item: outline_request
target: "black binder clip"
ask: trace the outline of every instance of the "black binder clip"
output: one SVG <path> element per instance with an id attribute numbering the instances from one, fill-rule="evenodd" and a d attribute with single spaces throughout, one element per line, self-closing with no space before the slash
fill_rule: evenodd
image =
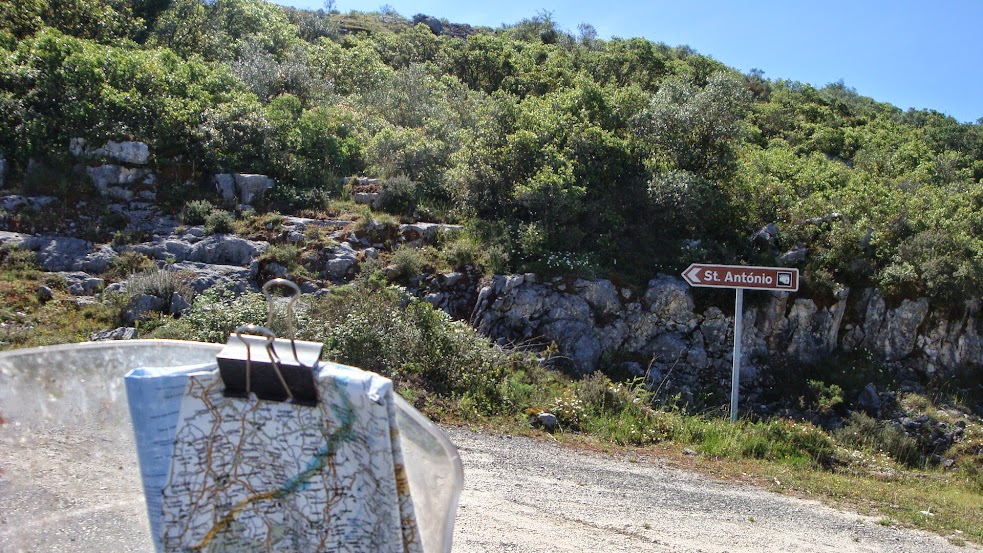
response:
<path id="1" fill-rule="evenodd" d="M 317 342 L 295 341 L 293 335 L 293 304 L 300 296 L 300 290 L 294 283 L 284 279 L 274 279 L 262 286 L 269 305 L 267 325 L 271 326 L 273 315 L 273 302 L 269 289 L 277 285 L 284 285 L 295 291 L 287 306 L 289 339 L 279 339 L 267 328 L 254 325 L 247 325 L 237 328 L 217 357 L 220 374 L 225 386 L 224 395 L 228 397 L 246 397 L 254 393 L 258 399 L 314 406 L 318 401 L 315 366 L 320 357 L 323 344 Z"/>

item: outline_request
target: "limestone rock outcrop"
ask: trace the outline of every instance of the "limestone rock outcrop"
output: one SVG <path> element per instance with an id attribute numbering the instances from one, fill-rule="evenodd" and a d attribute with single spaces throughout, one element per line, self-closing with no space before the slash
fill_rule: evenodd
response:
<path id="1" fill-rule="evenodd" d="M 478 289 L 471 321 L 478 330 L 502 344 L 556 344 L 562 362 L 581 375 L 597 369 L 603 356 L 612 354 L 634 360 L 632 365 L 645 366 L 650 378 L 666 378 L 669 374 L 678 386 L 729 378 L 732 353 L 733 314 L 714 306 L 697 309 L 692 290 L 679 278 L 663 274 L 650 281 L 643 294 L 619 288 L 607 280 L 542 280 L 533 275 L 512 275 L 487 278 Z M 778 362 L 819 364 L 839 352 L 867 349 L 874 358 L 898 371 L 929 376 L 941 370 L 946 373 L 983 365 L 983 339 L 979 334 L 980 301 L 968 303 L 960 319 L 952 320 L 942 312 L 933 312 L 927 299 L 904 300 L 891 306 L 879 292 L 870 288 L 857 294 L 842 288 L 830 298 L 803 298 L 784 293 L 755 292 L 760 296 L 744 308 L 742 381 L 758 378 L 761 369 Z M 428 302 L 442 292 L 432 288 L 427 291 Z"/>
<path id="2" fill-rule="evenodd" d="M 250 205 L 260 198 L 267 191 L 275 185 L 275 180 L 265 175 L 257 174 L 222 173 L 214 175 L 214 182 L 216 190 L 223 199 L 230 202 L 237 201 L 242 204 Z"/>

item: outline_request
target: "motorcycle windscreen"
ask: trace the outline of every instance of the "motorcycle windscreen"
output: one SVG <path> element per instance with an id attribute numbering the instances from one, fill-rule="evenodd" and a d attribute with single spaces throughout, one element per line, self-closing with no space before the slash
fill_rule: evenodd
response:
<path id="1" fill-rule="evenodd" d="M 123 377 L 131 369 L 142 366 L 189 365 L 214 361 L 222 345 L 164 340 L 133 340 L 51 346 L 0 353 L 0 550 L 111 551 L 153 551 Z M 460 459 L 443 432 L 398 396 L 396 416 L 414 506 L 425 552 L 450 552 L 454 518 L 463 481 Z"/>

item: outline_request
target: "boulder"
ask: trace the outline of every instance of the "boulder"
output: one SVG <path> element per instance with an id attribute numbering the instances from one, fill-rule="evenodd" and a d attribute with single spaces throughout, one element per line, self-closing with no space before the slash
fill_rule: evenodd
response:
<path id="1" fill-rule="evenodd" d="M 554 432 L 558 424 L 557 418 L 554 414 L 546 412 L 541 412 L 535 416 L 535 426 L 540 427 L 550 433 Z"/>
<path id="2" fill-rule="evenodd" d="M 649 281 L 647 290 L 643 298 L 643 304 L 665 324 L 671 328 L 679 330 L 683 329 L 690 330 L 697 325 L 694 314 L 695 306 L 689 286 L 681 279 L 660 273 L 657 278 Z"/>
<path id="3" fill-rule="evenodd" d="M 104 299 L 111 295 L 116 294 L 125 293 L 127 289 L 127 285 L 126 281 L 123 281 L 110 284 L 103 289 L 101 296 Z"/>
<path id="4" fill-rule="evenodd" d="M 344 257 L 336 257 L 327 261 L 325 268 L 326 277 L 334 279 L 342 279 L 346 277 L 355 265 L 356 263 L 355 259 Z"/>
<path id="5" fill-rule="evenodd" d="M 142 142 L 128 141 L 119 142 L 109 141 L 103 147 L 98 149 L 93 152 L 93 156 L 98 157 L 104 157 L 124 164 L 135 165 L 147 165 L 150 156 L 148 145 Z"/>
<path id="6" fill-rule="evenodd" d="M 86 272 L 76 271 L 74 272 L 63 272 L 59 273 L 65 281 L 69 292 L 75 296 L 93 296 L 100 292 L 105 286 L 105 281 L 101 278 L 93 277 Z"/>
<path id="7" fill-rule="evenodd" d="M 36 252 L 40 267 L 46 271 L 72 271 L 79 270 L 79 266 L 84 258 L 92 251 L 92 244 L 84 240 L 68 237 L 57 237 L 31 236 L 24 239 L 21 246 Z"/>
<path id="8" fill-rule="evenodd" d="M 287 267 L 279 263 L 273 262 L 267 264 L 265 268 L 265 275 L 270 278 L 289 278 L 289 271 Z"/>
<path id="9" fill-rule="evenodd" d="M 55 203 L 59 200 L 52 196 L 31 196 L 10 195 L 0 197 L 0 209 L 10 212 L 16 212 L 27 208 L 38 211 Z"/>
<path id="10" fill-rule="evenodd" d="M 241 203 L 249 205 L 260 198 L 265 192 L 274 186 L 275 181 L 265 175 L 255 174 L 235 174 L 234 176 L 236 185 Z"/>
<path id="11" fill-rule="evenodd" d="M 659 361 L 670 366 L 686 361 L 685 360 L 690 347 L 686 340 L 679 333 L 664 333 L 656 337 L 646 348 L 646 354 Z"/>
<path id="12" fill-rule="evenodd" d="M 132 168 L 111 164 L 92 167 L 86 167 L 86 171 L 101 194 L 114 200 L 128 202 L 137 198 L 139 192 L 144 192 L 140 188 L 153 187 L 156 181 L 156 177 L 153 172 L 145 168 Z"/>
<path id="13" fill-rule="evenodd" d="M 800 298 L 795 300 L 787 316 L 787 327 L 774 329 L 787 337 L 788 343 L 786 353 L 796 360 L 810 364 L 815 364 L 832 354 L 837 346 L 839 330 L 845 310 L 846 302 L 840 301 L 827 308 L 818 308 L 813 300 Z M 768 348 L 765 348 L 762 354 L 767 354 Z"/>
<path id="14" fill-rule="evenodd" d="M 90 334 L 90 341 L 126 340 L 135 339 L 137 335 L 137 329 L 134 327 L 119 327 L 119 328 L 97 332 Z"/>
<path id="15" fill-rule="evenodd" d="M 621 309 L 621 304 L 619 300 L 616 288 L 612 282 L 607 280 L 577 280 L 574 285 L 580 296 L 583 297 L 588 304 L 597 315 L 608 316 L 615 316 Z"/>
<path id="16" fill-rule="evenodd" d="M 36 296 L 39 302 L 43 304 L 53 299 L 54 295 L 53 291 L 50 287 L 43 285 L 39 285 L 36 289 Z"/>
<path id="17" fill-rule="evenodd" d="M 112 164 L 105 164 L 92 167 L 86 167 L 86 171 L 98 188 L 102 191 L 109 187 L 120 186 L 125 186 L 140 183 L 151 185 L 154 184 L 155 178 L 153 174 L 150 170 L 143 168 L 133 168 Z"/>
<path id="18" fill-rule="evenodd" d="M 198 238 L 193 242 L 174 239 L 166 239 L 157 243 L 155 250 L 155 258 L 160 259 L 165 259 L 172 258 L 177 261 L 183 261 L 187 259 L 193 248 L 193 244 L 200 242 Z"/>
<path id="19" fill-rule="evenodd" d="M 236 188 L 234 175 L 230 174 L 216 174 L 214 177 L 214 182 L 217 193 L 225 200 L 230 202 L 236 199 Z"/>
<path id="20" fill-rule="evenodd" d="M 432 16 L 423 14 L 418 14 L 413 17 L 412 21 L 414 25 L 422 24 L 426 25 L 433 34 L 439 36 L 443 30 L 443 26 L 440 20 Z"/>
<path id="21" fill-rule="evenodd" d="M 219 265 L 232 265 L 243 266 L 248 265 L 268 247 L 268 243 L 251 241 L 231 235 L 212 235 L 198 242 L 191 247 L 186 258 L 188 261 Z"/>
<path id="22" fill-rule="evenodd" d="M 191 303 L 186 300 L 182 295 L 177 292 L 173 292 L 170 300 L 169 311 L 170 315 L 180 315 L 191 309 Z"/>
<path id="23" fill-rule="evenodd" d="M 86 254 L 76 265 L 76 269 L 90 273 L 102 273 L 106 271 L 112 262 L 118 255 L 107 243 L 96 247 L 92 252 Z"/>
<path id="24" fill-rule="evenodd" d="M 217 286 L 223 286 L 235 293 L 242 293 L 256 288 L 252 281 L 255 277 L 255 269 L 235 266 L 219 265 L 209 265 L 202 263 L 185 262 L 172 264 L 173 269 L 177 271 L 188 272 L 194 275 L 188 282 L 189 286 L 197 293 L 201 293 L 210 288 Z"/>
<path id="25" fill-rule="evenodd" d="M 778 262 L 783 265 L 791 265 L 801 263 L 806 260 L 808 254 L 808 250 L 805 246 L 799 245 L 789 250 L 780 256 L 778 258 Z"/>
<path id="26" fill-rule="evenodd" d="M 353 199 L 356 204 L 364 205 L 368 205 L 372 207 L 377 207 L 379 199 L 381 195 L 380 193 L 356 193 L 353 195 Z"/>
<path id="27" fill-rule="evenodd" d="M 0 209 L 10 212 L 16 212 L 21 210 L 28 205 L 25 197 L 18 195 L 8 195 L 6 196 L 0 197 Z"/>
<path id="28" fill-rule="evenodd" d="M 857 403 L 859 408 L 876 417 L 881 407 L 881 400 L 877 390 L 873 383 L 868 383 L 860 394 Z"/>
<path id="29" fill-rule="evenodd" d="M 102 245 L 96 248 L 90 242 L 72 237 L 60 237 L 30 236 L 21 238 L 20 246 L 36 252 L 39 265 L 43 270 L 55 272 L 68 271 L 84 271 L 90 273 L 100 273 L 105 271 L 111 262 L 117 255 L 115 251 L 107 245 Z M 0 236 L 0 243 L 4 241 Z"/>
<path id="30" fill-rule="evenodd" d="M 147 320 L 149 312 L 164 312 L 168 306 L 168 301 L 153 295 L 141 294 L 132 298 L 123 311 L 121 318 L 125 323 L 130 324 Z"/>
<path id="31" fill-rule="evenodd" d="M 144 255 L 150 258 L 164 261 L 169 260 L 180 262 L 187 260 L 188 256 L 192 250 L 193 244 L 183 238 L 168 237 L 156 239 L 154 242 L 130 245 L 120 247 L 120 251 L 133 251 Z M 195 238 L 195 242 L 200 241 Z"/>
<path id="32" fill-rule="evenodd" d="M 71 138 L 69 144 L 69 150 L 71 154 L 75 157 L 84 157 L 87 153 L 88 150 L 86 149 L 87 141 L 83 138 Z"/>
<path id="33" fill-rule="evenodd" d="M 329 220 L 305 218 L 293 216 L 284 216 L 281 223 L 286 228 L 298 232 L 303 233 L 305 229 L 309 226 L 337 229 L 345 228 L 351 224 L 351 220 Z"/>
<path id="34" fill-rule="evenodd" d="M 769 223 L 751 236 L 750 240 L 753 244 L 764 247 L 769 247 L 774 246 L 780 231 L 779 227 L 773 223 Z"/>
<path id="35" fill-rule="evenodd" d="M 150 154 L 148 145 L 142 142 L 130 141 L 109 141 L 99 148 L 90 148 L 84 138 L 74 138 L 70 140 L 69 151 L 75 157 L 94 159 L 107 159 L 121 164 L 142 166 L 148 163 Z"/>
<path id="36" fill-rule="evenodd" d="M 425 244 L 435 244 L 440 232 L 458 231 L 464 228 L 460 225 L 455 225 L 419 222 L 417 223 L 399 225 L 399 232 L 403 239 L 408 242 L 422 241 Z"/>

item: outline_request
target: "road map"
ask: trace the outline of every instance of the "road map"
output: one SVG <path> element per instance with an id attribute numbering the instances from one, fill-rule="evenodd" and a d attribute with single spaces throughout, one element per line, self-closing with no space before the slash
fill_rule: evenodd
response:
<path id="1" fill-rule="evenodd" d="M 395 420 L 391 381 L 370 373 L 337 365 L 323 367 L 317 380 L 321 402 L 313 407 L 246 398 L 224 398 L 222 381 L 213 365 L 164 369 L 138 369 L 127 375 L 127 386 L 154 540 L 159 551 L 294 551 L 411 552 L 422 551 L 402 459 Z"/>

